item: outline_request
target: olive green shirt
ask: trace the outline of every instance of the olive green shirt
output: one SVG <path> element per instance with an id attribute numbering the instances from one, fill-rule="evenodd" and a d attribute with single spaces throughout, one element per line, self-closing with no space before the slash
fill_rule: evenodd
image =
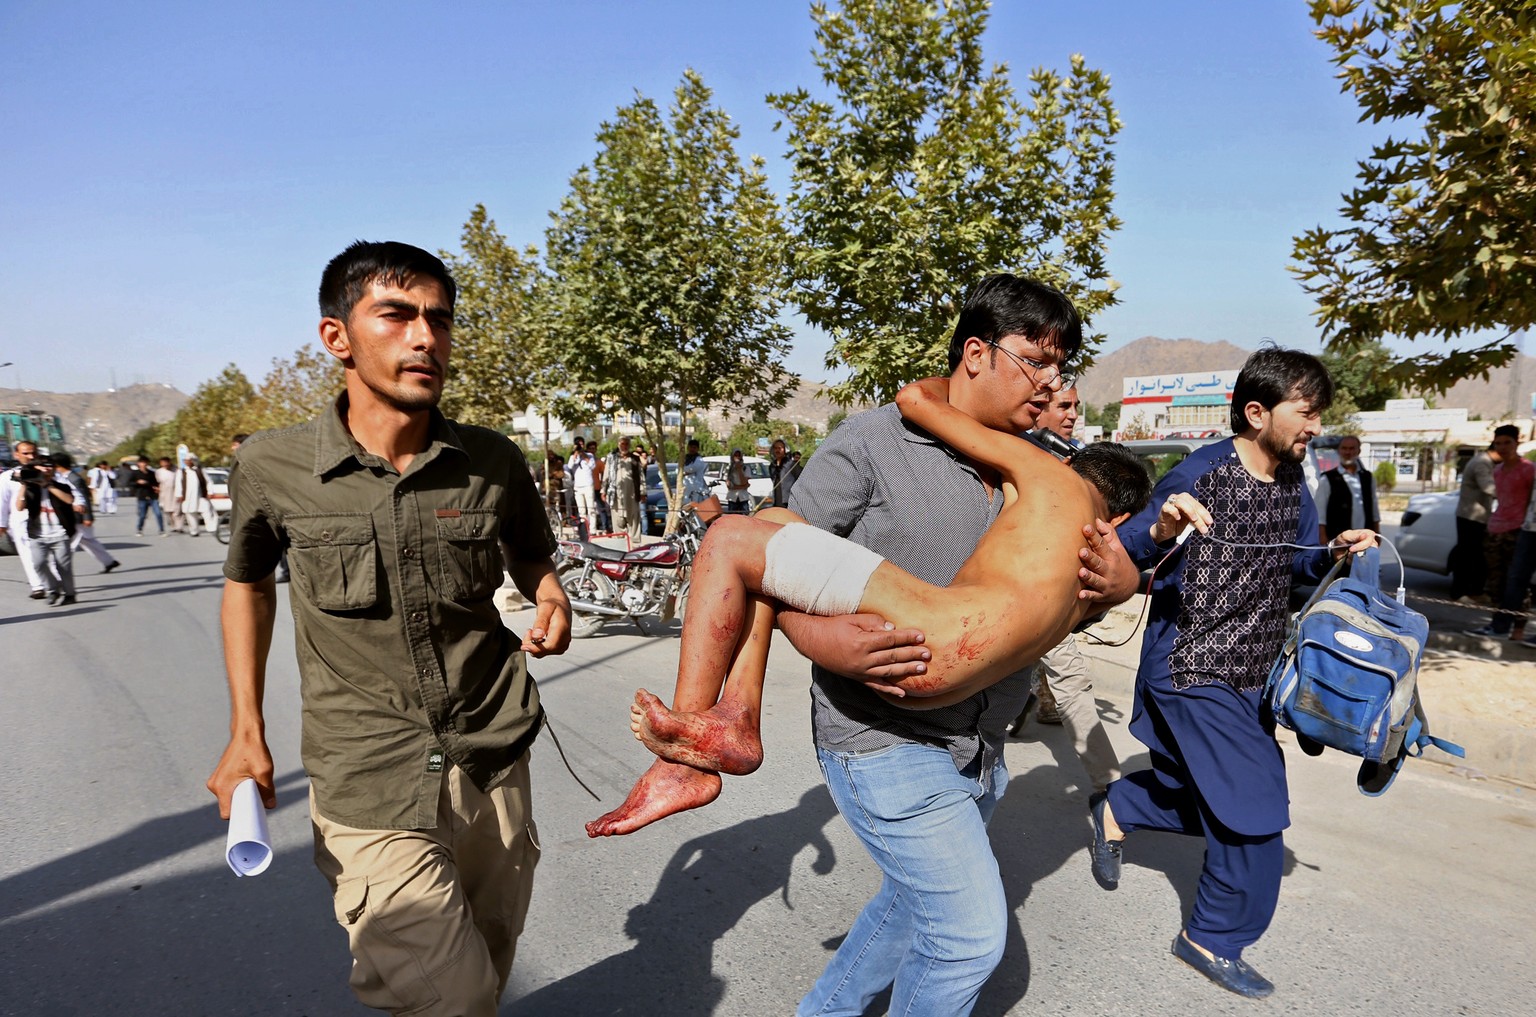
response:
<path id="1" fill-rule="evenodd" d="M 501 782 L 535 738 L 543 714 L 517 638 L 505 628 L 492 597 L 503 581 L 502 543 L 515 561 L 548 558 L 556 545 L 519 446 L 491 430 L 452 423 L 434 410 L 428 446 L 400 473 L 386 460 L 363 450 L 343 424 L 346 394 L 312 423 L 251 436 L 242 446 L 231 471 L 232 533 L 224 575 L 248 584 L 271 575 L 286 548 L 303 709 L 302 754 L 322 815 L 343 825 L 371 829 L 423 829 L 435 826 L 442 769 L 456 764 L 483 790 Z"/>

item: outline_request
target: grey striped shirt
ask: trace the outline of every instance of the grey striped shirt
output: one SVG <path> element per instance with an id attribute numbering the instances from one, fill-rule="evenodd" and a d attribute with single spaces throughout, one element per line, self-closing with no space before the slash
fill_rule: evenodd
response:
<path id="1" fill-rule="evenodd" d="M 1002 505 L 1001 491 L 991 497 L 974 468 L 925 432 L 906 424 L 892 403 L 847 418 L 819 447 L 792 490 L 789 507 L 814 525 L 855 541 L 929 584 L 947 585 L 971 554 Z M 907 741 L 946 746 L 962 771 L 983 754 L 980 771 L 984 780 L 1001 750 L 1006 725 L 1018 714 L 1031 689 L 1029 671 L 1021 671 L 959 703 L 935 710 L 913 711 L 891 706 L 858 682 L 812 666 L 813 729 L 818 747 L 844 752 L 870 752 Z"/>

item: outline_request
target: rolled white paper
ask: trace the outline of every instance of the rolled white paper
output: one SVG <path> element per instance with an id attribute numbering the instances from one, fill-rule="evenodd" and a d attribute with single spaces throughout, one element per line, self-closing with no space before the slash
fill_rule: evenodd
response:
<path id="1" fill-rule="evenodd" d="M 255 876 L 266 870 L 272 858 L 265 811 L 258 787 L 253 779 L 246 778 L 237 786 L 231 799 L 231 812 L 228 825 L 226 855 L 228 864 L 237 876 Z"/>

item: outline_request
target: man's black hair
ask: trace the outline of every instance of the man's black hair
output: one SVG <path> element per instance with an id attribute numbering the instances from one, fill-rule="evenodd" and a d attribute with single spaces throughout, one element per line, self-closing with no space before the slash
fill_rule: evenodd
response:
<path id="1" fill-rule="evenodd" d="M 1330 407 L 1334 397 L 1334 385 L 1325 367 L 1317 357 L 1303 351 L 1283 348 L 1271 344 L 1260 348 L 1247 359 L 1235 383 L 1230 412 L 1231 429 L 1236 436 L 1250 430 L 1245 410 L 1248 403 L 1257 402 L 1268 411 L 1280 403 L 1289 400 L 1301 400 L 1311 411 L 1320 412 Z"/>
<path id="2" fill-rule="evenodd" d="M 51 458 L 54 466 L 66 469 L 72 469 L 74 466 L 74 461 L 72 456 L 66 452 L 57 452 L 52 454 Z"/>
<path id="3" fill-rule="evenodd" d="M 232 436 L 231 443 L 234 444 L 243 444 L 249 437 L 249 433 L 238 433 Z"/>
<path id="4" fill-rule="evenodd" d="M 1506 436 L 1512 438 L 1518 443 L 1521 436 L 1519 426 L 1512 424 L 1506 424 L 1496 427 L 1493 433 L 1495 439 Z"/>
<path id="5" fill-rule="evenodd" d="M 991 344 L 1011 335 L 1021 335 L 1043 347 L 1058 351 L 1062 365 L 1068 363 L 1076 356 L 1082 345 L 1082 321 L 1074 306 L 1061 292 L 1039 281 L 1000 272 L 986 277 L 968 293 L 949 345 L 949 368 L 952 373 L 960 364 L 965 342 L 973 336 Z"/>
<path id="6" fill-rule="evenodd" d="M 355 241 L 329 263 L 323 273 L 319 291 L 320 316 L 347 321 L 351 311 L 372 283 L 403 287 L 414 277 L 423 276 L 437 280 L 444 288 L 450 309 L 455 305 L 457 290 L 456 285 L 443 262 L 429 252 L 404 243 Z"/>
<path id="7" fill-rule="evenodd" d="M 1145 507 L 1150 500 L 1154 485 L 1151 475 L 1143 461 L 1124 446 L 1113 442 L 1095 442 L 1074 453 L 1070 461 L 1071 468 L 1098 489 L 1104 498 L 1111 518 L 1123 513 L 1133 515 Z"/>

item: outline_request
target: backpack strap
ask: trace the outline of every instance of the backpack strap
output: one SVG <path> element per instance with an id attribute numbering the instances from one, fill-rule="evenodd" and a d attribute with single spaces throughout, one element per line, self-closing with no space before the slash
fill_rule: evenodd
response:
<path id="1" fill-rule="evenodd" d="M 1380 546 L 1374 546 L 1357 555 L 1345 555 L 1343 560 L 1350 561 L 1350 577 L 1376 590 L 1380 590 Z"/>
<path id="2" fill-rule="evenodd" d="M 1393 758 L 1384 763 L 1378 763 L 1368 760 L 1362 763 L 1357 776 L 1357 786 L 1362 794 L 1372 797 L 1381 796 L 1392 785 L 1407 756 L 1421 757 L 1425 748 L 1431 745 L 1457 758 L 1465 758 L 1465 751 L 1461 746 L 1429 734 L 1427 720 L 1420 699 L 1415 695 L 1414 704 L 1402 742 Z"/>

